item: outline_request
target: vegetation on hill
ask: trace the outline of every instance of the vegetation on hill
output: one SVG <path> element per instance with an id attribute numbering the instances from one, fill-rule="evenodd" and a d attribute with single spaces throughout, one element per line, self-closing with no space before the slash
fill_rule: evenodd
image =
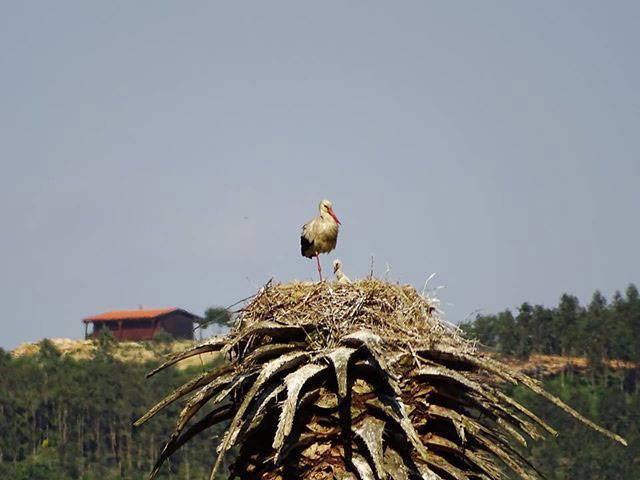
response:
<path id="1" fill-rule="evenodd" d="M 548 378 L 543 383 L 544 387 L 604 427 L 617 432 L 627 440 L 628 446 L 624 447 L 589 430 L 546 402 L 542 402 L 523 389 L 517 389 L 513 394 L 515 399 L 526 405 L 557 428 L 560 433 L 557 437 L 530 443 L 524 453 L 548 480 L 615 480 L 640 478 L 640 395 L 624 388 L 626 371 L 609 372 L 606 382 L 597 375 L 595 387 L 590 376 L 578 375 Z"/>
<path id="2" fill-rule="evenodd" d="M 62 354 L 45 340 L 35 352 L 15 358 L 0 349 L 0 479 L 89 480 L 146 480 L 163 443 L 172 430 L 180 406 L 171 405 L 141 429 L 131 425 L 154 401 L 203 370 L 198 360 L 184 370 L 174 368 L 147 380 L 144 374 L 156 365 L 168 346 L 161 344 L 147 345 L 152 356 L 141 361 L 124 361 L 117 352 L 119 347 L 107 341 L 97 345 L 83 356 Z M 581 307 L 575 298 L 564 294 L 559 305 L 553 308 L 524 306 L 516 312 L 482 316 L 464 326 L 465 331 L 498 353 L 525 358 L 531 353 L 564 354 L 588 358 L 588 363 L 579 368 L 551 369 L 557 375 L 544 379 L 544 387 L 597 422 L 625 437 L 630 445 L 625 448 L 591 431 L 545 401 L 540 401 L 523 389 L 509 390 L 516 400 L 524 403 L 561 432 L 558 437 L 530 443 L 525 454 L 549 480 L 640 478 L 640 396 L 636 383 L 640 336 L 640 308 L 637 289 L 631 285 L 623 295 L 615 295 L 610 303 L 597 293 L 589 306 Z M 179 480 L 207 478 L 221 430 L 213 429 L 209 434 L 195 438 L 181 449 L 161 471 L 159 477 Z M 633 365 L 622 368 L 604 359 L 624 359 Z"/>
<path id="3" fill-rule="evenodd" d="M 63 356 L 48 340 L 41 342 L 36 354 L 15 358 L 0 350 L 0 467 L 0 478 L 16 480 L 117 479 L 145 479 L 156 460 L 161 439 L 170 433 L 173 423 L 169 415 L 176 415 L 177 407 L 171 408 L 166 416 L 161 415 L 153 425 L 143 430 L 132 427 L 133 421 L 142 414 L 151 399 L 159 398 L 163 392 L 181 384 L 199 368 L 194 366 L 184 370 L 175 369 L 163 376 L 146 381 L 145 373 L 158 363 L 161 353 L 166 353 L 166 344 L 149 344 L 148 348 L 154 355 L 146 362 L 123 361 L 114 356 L 119 347 L 105 337 L 87 357 L 79 360 L 70 355 Z M 202 438 L 192 443 L 161 472 L 161 478 L 202 478 L 208 472 L 212 449 L 208 438 Z"/>
<path id="4" fill-rule="evenodd" d="M 621 434 L 629 443 L 627 449 L 611 443 L 570 420 L 556 409 L 538 400 L 522 389 L 515 389 L 514 396 L 560 429 L 562 433 L 557 438 L 531 444 L 527 450 L 529 456 L 549 480 L 582 479 L 605 479 L 640 478 L 640 395 L 638 383 L 640 360 L 640 300 L 637 288 L 631 284 L 623 295 L 617 292 L 609 302 L 600 292 L 596 292 L 586 307 L 581 306 L 576 297 L 565 294 L 560 297 L 559 304 L 552 308 L 524 303 L 515 314 L 508 310 L 492 315 L 481 315 L 471 322 L 462 326 L 467 335 L 502 355 L 525 358 L 535 354 L 574 356 L 584 358 L 586 366 L 574 368 L 570 362 L 554 377 L 545 379 L 545 387 L 604 426 Z M 621 359 L 624 363 L 611 361 Z"/>

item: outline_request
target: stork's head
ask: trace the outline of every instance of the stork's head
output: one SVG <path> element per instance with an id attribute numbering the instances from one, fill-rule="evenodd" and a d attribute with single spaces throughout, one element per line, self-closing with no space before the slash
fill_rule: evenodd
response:
<path id="1" fill-rule="evenodd" d="M 333 219 L 339 226 L 341 223 L 332 208 L 332 203 L 328 200 L 325 199 L 320 202 L 319 206 L 319 210 L 321 215 L 325 215 L 326 214 L 333 218 Z"/>
<path id="2" fill-rule="evenodd" d="M 335 273 L 342 268 L 342 264 L 341 260 L 337 259 L 333 261 L 333 269 L 334 273 Z"/>

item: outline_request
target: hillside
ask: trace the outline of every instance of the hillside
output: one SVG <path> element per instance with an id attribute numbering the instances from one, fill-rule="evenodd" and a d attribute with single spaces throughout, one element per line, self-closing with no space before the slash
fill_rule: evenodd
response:
<path id="1" fill-rule="evenodd" d="M 140 364 L 162 360 L 165 356 L 185 349 L 195 344 L 196 340 L 180 340 L 167 343 L 147 342 L 117 342 L 112 345 L 110 353 L 113 358 L 121 362 Z M 80 340 L 64 338 L 56 338 L 49 340 L 63 358 L 65 357 L 75 360 L 88 360 L 94 357 L 99 348 L 98 342 L 90 340 Z M 13 358 L 34 357 L 40 353 L 41 342 L 22 344 L 9 353 Z M 210 363 L 218 358 L 218 354 L 205 353 L 181 363 L 178 368 L 184 369 L 193 366 Z"/>
<path id="2" fill-rule="evenodd" d="M 49 342 L 25 344 L 0 356 L 0 469 L 0 478 L 63 480 L 142 480 L 152 468 L 163 442 L 172 430 L 181 405 L 174 404 L 143 428 L 133 428 L 132 423 L 169 391 L 186 382 L 201 369 L 201 363 L 214 362 L 214 355 L 197 357 L 156 377 L 147 380 L 144 375 L 168 354 L 189 347 L 193 342 L 132 342 L 104 344 L 84 340 L 54 339 Z M 553 406 L 534 398 L 525 390 L 504 386 L 516 399 L 550 422 L 562 433 L 559 437 L 531 443 L 522 453 L 551 480 L 640 478 L 640 432 L 639 428 L 640 402 L 634 359 L 615 361 L 581 355 L 567 356 L 532 353 L 526 361 L 496 351 L 496 356 L 521 370 L 542 380 L 544 387 L 606 427 L 620 433 L 630 442 L 627 449 L 586 429 Z M 158 478 L 182 480 L 205 477 L 209 473 L 211 456 L 211 436 L 203 436 L 175 456 Z M 514 330 L 516 344 L 522 343 L 519 335 L 528 333 L 524 325 Z M 610 335 L 609 342 L 622 341 L 624 336 Z M 489 349 L 500 350 L 500 344 L 492 344 Z"/>
<path id="3" fill-rule="evenodd" d="M 570 370 L 576 373 L 585 373 L 589 366 L 587 357 L 533 354 L 527 359 L 506 358 L 496 354 L 502 361 L 529 375 L 536 377 L 552 377 L 566 371 Z M 611 371 L 622 370 L 635 368 L 635 364 L 629 361 L 617 360 L 608 360 L 604 362 Z"/>
<path id="4" fill-rule="evenodd" d="M 511 366 L 532 376 L 540 378 L 557 376 L 563 371 L 571 370 L 575 373 L 584 373 L 588 368 L 588 359 L 583 356 L 568 356 L 533 354 L 528 359 L 520 359 L 507 357 L 497 354 L 495 356 Z M 161 360 L 166 356 L 193 346 L 197 342 L 181 340 L 165 344 L 158 344 L 151 342 L 122 342 L 114 344 L 111 354 L 118 361 L 140 364 Z M 58 338 L 49 340 L 62 356 L 78 360 L 88 360 L 94 356 L 99 347 L 95 341 Z M 14 358 L 19 358 L 27 356 L 37 356 L 40 351 L 40 342 L 24 343 L 9 353 Z M 183 369 L 218 360 L 218 355 L 214 353 L 204 353 L 199 356 L 191 358 L 177 364 L 177 368 Z M 605 362 L 610 370 L 622 370 L 635 368 L 635 364 L 629 361 L 617 360 L 609 360 Z"/>

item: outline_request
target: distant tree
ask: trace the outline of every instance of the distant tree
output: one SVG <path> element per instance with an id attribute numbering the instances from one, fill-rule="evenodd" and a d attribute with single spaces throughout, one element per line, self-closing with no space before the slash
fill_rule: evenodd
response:
<path id="1" fill-rule="evenodd" d="M 627 288 L 625 294 L 625 298 L 626 308 L 625 313 L 633 341 L 633 360 L 640 366 L 640 295 L 637 288 L 634 284 L 630 284 Z"/>
<path id="2" fill-rule="evenodd" d="M 609 320 L 610 331 L 607 333 L 609 348 L 608 355 L 613 358 L 632 361 L 634 357 L 634 333 L 632 327 L 632 323 L 630 307 L 626 300 L 619 291 L 616 291 L 611 302 Z"/>
<path id="3" fill-rule="evenodd" d="M 468 338 L 476 339 L 482 345 L 486 347 L 492 348 L 501 353 L 509 356 L 515 355 L 518 348 L 519 337 L 515 329 L 515 320 L 510 310 L 506 310 L 496 315 L 477 315 L 474 320 L 460 325 L 461 329 Z"/>
<path id="4" fill-rule="evenodd" d="M 611 316 L 607 307 L 607 300 L 600 291 L 596 291 L 593 295 L 592 299 L 587 308 L 585 319 L 583 324 L 585 329 L 583 335 L 585 348 L 584 352 L 592 372 L 592 382 L 595 382 L 594 372 L 602 373 L 606 372 L 606 361 L 610 356 L 608 351 L 611 329 L 610 320 Z"/>
<path id="5" fill-rule="evenodd" d="M 11 356 L 9 352 L 6 351 L 0 347 L 0 367 L 7 365 L 11 360 Z"/>
<path id="6" fill-rule="evenodd" d="M 640 295 L 637 288 L 634 284 L 630 284 L 625 291 L 625 311 L 626 321 L 630 335 L 630 340 L 631 360 L 635 363 L 636 368 L 629 376 L 629 383 L 635 393 L 638 393 L 638 389 L 640 385 Z"/>
<path id="7" fill-rule="evenodd" d="M 554 309 L 553 316 L 554 331 L 557 332 L 560 351 L 561 356 L 575 354 L 581 346 L 580 343 L 579 321 L 582 314 L 582 310 L 577 297 L 567 294 L 563 294 L 560 299 L 558 307 Z"/>
<path id="8" fill-rule="evenodd" d="M 233 320 L 232 313 L 227 309 L 223 307 L 210 307 L 205 312 L 204 320 L 199 325 L 201 330 L 211 326 L 215 326 L 216 332 L 217 334 L 229 328 Z"/>
<path id="9" fill-rule="evenodd" d="M 632 283 L 628 285 L 628 286 L 625 293 L 627 302 L 632 303 L 637 302 L 640 298 L 640 294 L 635 284 Z"/>
<path id="10" fill-rule="evenodd" d="M 539 353 L 549 355 L 558 354 L 560 349 L 559 344 L 559 340 L 561 333 L 556 328 L 553 310 L 540 305 L 535 305 L 533 311 L 533 350 Z"/>
<path id="11" fill-rule="evenodd" d="M 483 345 L 492 348 L 496 346 L 496 337 L 495 330 L 496 324 L 494 315 L 477 315 L 473 321 L 465 323 L 460 326 L 462 330 L 468 337 L 473 338 Z"/>
<path id="12" fill-rule="evenodd" d="M 516 322 L 510 310 L 499 313 L 496 317 L 498 342 L 497 346 L 499 351 L 504 354 L 510 356 L 515 355 L 518 347 L 518 337 L 515 328 Z"/>
<path id="13" fill-rule="evenodd" d="M 533 343 L 535 323 L 534 322 L 533 308 L 530 304 L 525 302 L 520 307 L 516 319 L 516 329 L 519 340 L 515 353 L 519 358 L 528 358 L 533 351 Z"/>

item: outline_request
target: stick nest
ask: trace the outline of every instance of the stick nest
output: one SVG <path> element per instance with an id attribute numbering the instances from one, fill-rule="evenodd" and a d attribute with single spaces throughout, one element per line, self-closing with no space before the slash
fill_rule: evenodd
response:
<path id="1" fill-rule="evenodd" d="M 378 336 L 382 341 L 382 348 L 386 350 L 397 350 L 399 345 L 411 351 L 446 347 L 472 354 L 475 350 L 474 343 L 463 338 L 457 328 L 446 323 L 440 318 L 437 299 L 422 295 L 410 285 L 390 284 L 377 279 L 363 279 L 350 284 L 297 282 L 285 284 L 267 284 L 247 306 L 240 311 L 240 316 L 231 336 L 254 324 L 267 321 L 304 327 L 306 331 L 313 332 L 310 344 L 316 348 L 332 348 L 345 336 L 358 331 L 367 330 Z"/>

